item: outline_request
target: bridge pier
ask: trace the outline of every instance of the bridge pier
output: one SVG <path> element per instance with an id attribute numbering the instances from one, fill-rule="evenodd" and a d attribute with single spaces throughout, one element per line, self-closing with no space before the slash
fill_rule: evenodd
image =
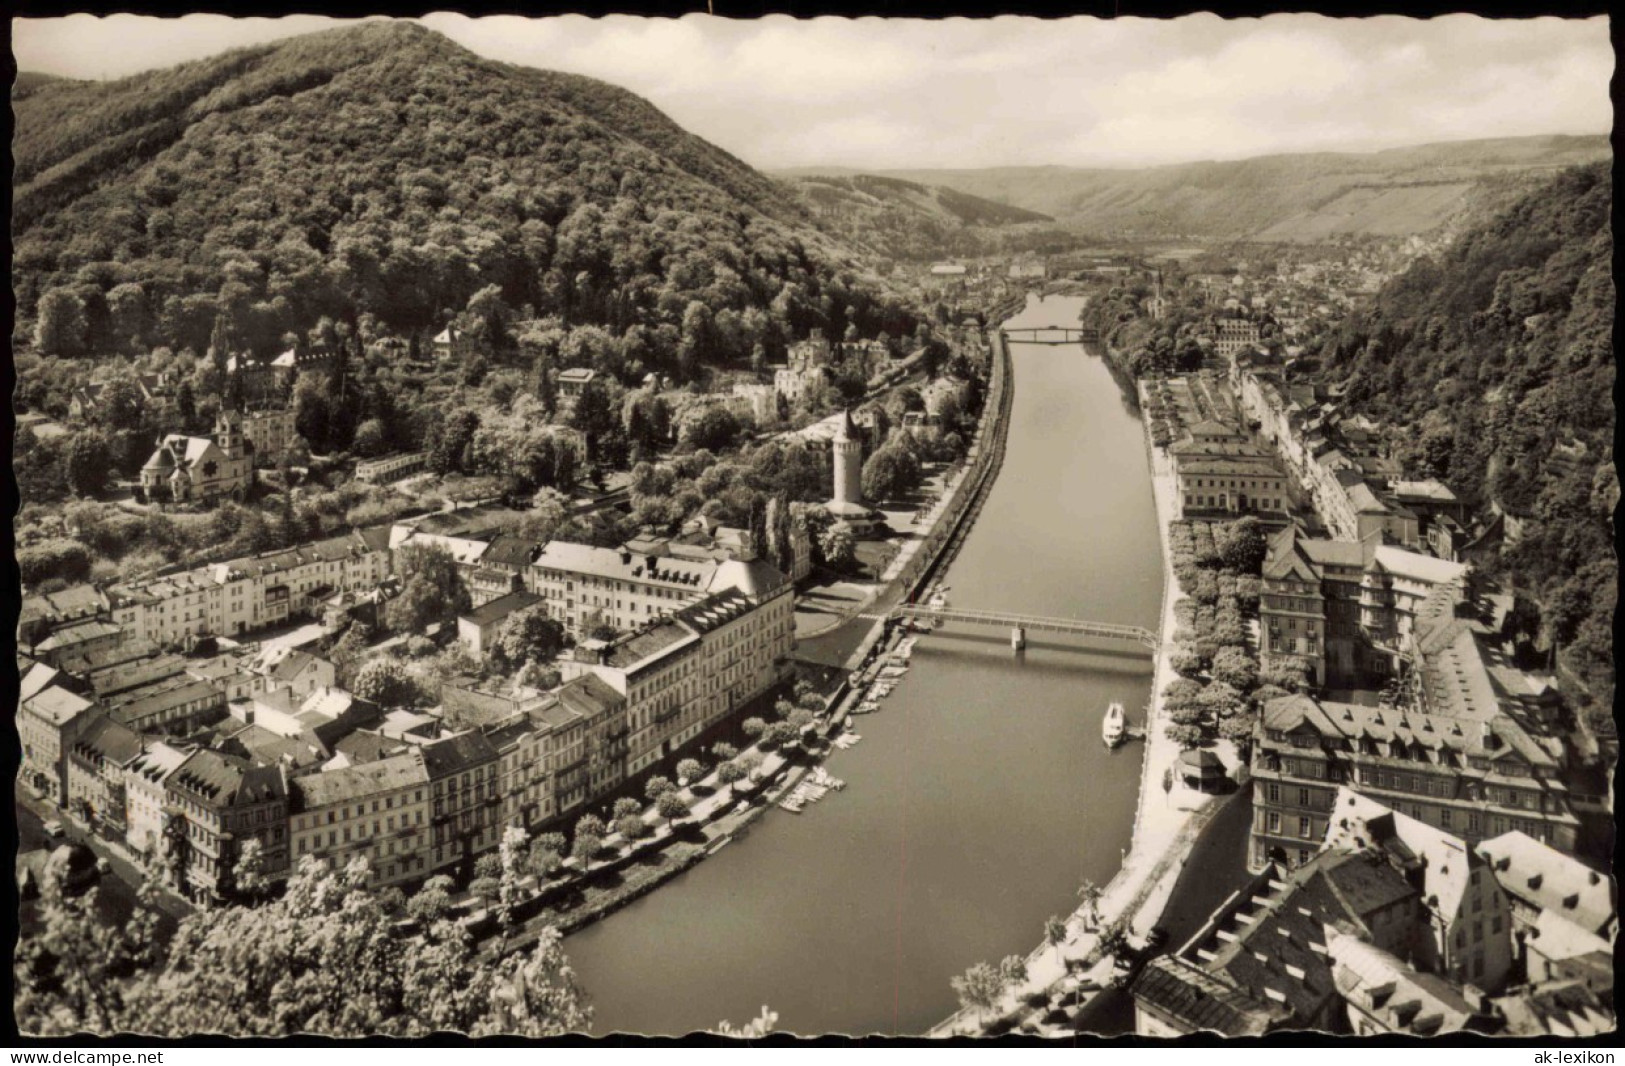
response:
<path id="1" fill-rule="evenodd" d="M 1010 637 L 1012 649 L 1018 651 L 1023 650 L 1026 643 L 1026 634 L 1024 629 L 1020 627 L 1014 627 L 1011 631 Z"/>

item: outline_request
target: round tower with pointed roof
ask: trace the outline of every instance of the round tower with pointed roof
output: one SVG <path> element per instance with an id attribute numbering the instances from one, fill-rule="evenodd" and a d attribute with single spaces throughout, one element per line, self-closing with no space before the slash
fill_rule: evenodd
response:
<path id="1" fill-rule="evenodd" d="M 837 515 L 864 514 L 869 510 L 864 506 L 861 484 L 862 456 L 862 443 L 848 409 L 842 413 L 837 432 L 831 443 L 833 466 L 834 495 L 828 510 Z"/>

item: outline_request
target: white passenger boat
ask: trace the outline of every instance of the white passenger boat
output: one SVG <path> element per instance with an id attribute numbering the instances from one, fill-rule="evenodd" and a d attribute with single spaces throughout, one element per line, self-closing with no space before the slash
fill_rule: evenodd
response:
<path id="1" fill-rule="evenodd" d="M 1121 703 L 1113 702 L 1107 710 L 1102 725 L 1102 737 L 1108 747 L 1115 747 L 1125 739 L 1126 729 L 1125 712 Z"/>

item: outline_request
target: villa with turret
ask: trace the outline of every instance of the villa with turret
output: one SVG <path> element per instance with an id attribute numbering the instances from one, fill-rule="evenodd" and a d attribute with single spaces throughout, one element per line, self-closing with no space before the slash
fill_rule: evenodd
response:
<path id="1" fill-rule="evenodd" d="M 155 503 L 209 503 L 222 498 L 244 500 L 253 482 L 253 447 L 243 434 L 240 420 L 222 415 L 216 422 L 212 436 L 194 436 L 171 434 L 158 440 L 156 450 L 140 470 L 140 481 L 146 499 Z"/>

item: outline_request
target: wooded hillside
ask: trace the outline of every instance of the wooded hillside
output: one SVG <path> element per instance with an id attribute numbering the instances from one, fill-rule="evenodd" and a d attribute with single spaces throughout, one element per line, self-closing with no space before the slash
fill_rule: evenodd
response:
<path id="1" fill-rule="evenodd" d="M 1614 403 L 1611 177 L 1606 165 L 1568 170 L 1487 223 L 1469 230 L 1438 259 L 1421 259 L 1334 332 L 1322 354 L 1327 381 L 1346 381 L 1349 406 L 1410 429 L 1408 463 L 1422 473 L 1437 474 L 1474 505 L 1506 511 L 1526 527 L 1521 541 L 1503 560 L 1515 584 L 1539 601 L 1545 631 L 1556 640 L 1565 663 L 1590 688 L 1594 706 L 1605 713 L 1613 694 L 1612 621 L 1617 598 L 1612 516 L 1620 494 L 1613 463 Z"/>
<path id="2" fill-rule="evenodd" d="M 590 79 L 488 62 L 416 24 L 380 22 L 292 39 L 109 83 L 45 81 L 12 102 L 17 117 L 14 285 L 20 310 L 17 339 L 53 356 L 137 353 L 157 345 L 203 353 L 220 318 L 234 348 L 269 355 L 325 318 L 354 324 L 362 333 L 423 333 L 474 307 L 499 347 L 510 322 L 556 316 L 563 326 L 602 325 L 617 337 L 639 326 L 636 358 L 645 368 L 679 370 L 680 355 L 716 364 L 747 360 L 759 345 L 770 358 L 791 338 L 818 327 L 839 338 L 851 324 L 863 335 L 910 333 L 915 323 L 839 243 L 818 232 L 785 187 L 681 129 L 640 97 Z M 706 312 L 685 337 L 685 318 L 696 303 Z"/>

